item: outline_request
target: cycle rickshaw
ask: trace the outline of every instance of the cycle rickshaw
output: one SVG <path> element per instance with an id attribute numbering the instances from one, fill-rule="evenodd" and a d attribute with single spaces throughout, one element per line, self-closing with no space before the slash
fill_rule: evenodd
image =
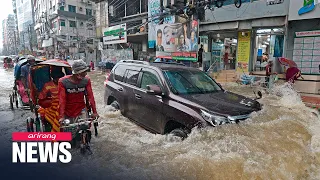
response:
<path id="1" fill-rule="evenodd" d="M 58 112 L 59 99 L 57 95 L 54 99 L 49 92 L 49 95 L 46 90 L 49 86 L 48 85 L 53 83 L 54 78 L 56 77 L 54 73 L 61 72 L 63 76 L 57 76 L 60 78 L 67 75 L 71 75 L 72 71 L 70 66 L 68 62 L 62 60 L 56 59 L 50 59 L 37 64 L 30 69 L 29 83 L 30 85 L 30 97 L 34 108 L 35 118 L 28 118 L 26 123 L 27 125 L 27 130 L 30 132 L 56 132 L 60 131 L 65 132 L 72 132 L 72 143 L 75 145 L 80 145 L 81 149 L 81 152 L 86 152 L 87 149 L 91 154 L 90 145 L 89 145 L 91 138 L 91 126 L 93 122 L 96 136 L 97 134 L 97 123 L 95 119 L 89 118 L 91 114 L 89 103 L 86 98 L 87 107 L 86 110 L 87 118 L 83 119 L 77 118 L 72 122 L 67 118 L 61 125 L 56 125 L 59 123 L 57 118 L 50 119 L 52 111 L 56 116 Z M 46 98 L 42 98 L 43 94 L 48 94 Z M 52 110 L 52 108 L 56 102 L 56 108 Z M 48 111 L 44 112 L 46 108 Z M 46 113 L 49 115 L 42 115 Z M 60 128 L 58 130 L 53 128 Z M 57 88 L 57 84 L 55 87 Z"/>
<path id="2" fill-rule="evenodd" d="M 21 67 L 26 64 L 27 64 L 27 59 L 25 58 L 20 58 L 18 62 L 16 64 L 14 68 L 14 85 L 13 90 L 11 94 L 9 94 L 10 102 L 10 107 L 13 111 L 14 107 L 14 102 L 17 109 L 19 106 L 23 109 L 31 109 L 32 111 L 31 102 L 27 92 L 26 91 L 21 79 Z M 43 61 L 39 59 L 36 59 L 36 63 L 39 63 Z"/>

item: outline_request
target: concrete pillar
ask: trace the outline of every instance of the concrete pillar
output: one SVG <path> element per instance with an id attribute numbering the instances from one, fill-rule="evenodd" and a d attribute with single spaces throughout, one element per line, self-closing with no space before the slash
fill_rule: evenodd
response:
<path id="1" fill-rule="evenodd" d="M 148 44 L 147 40 L 145 37 L 142 41 L 142 50 L 143 52 L 147 52 Z"/>

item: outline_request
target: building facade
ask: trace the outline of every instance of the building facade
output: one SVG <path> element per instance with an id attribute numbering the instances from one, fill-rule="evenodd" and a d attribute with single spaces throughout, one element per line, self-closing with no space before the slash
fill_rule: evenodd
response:
<path id="1" fill-rule="evenodd" d="M 88 61 L 96 59 L 96 51 L 94 47 L 94 39 L 96 34 L 95 27 L 95 12 L 94 5 L 91 1 L 85 0 L 36 0 L 34 6 L 34 15 L 37 23 L 35 27 L 38 41 L 38 47 L 45 51 L 48 58 L 52 58 L 58 56 L 65 58 L 77 59 L 84 58 Z"/>
<path id="2" fill-rule="evenodd" d="M 205 12 L 205 20 L 200 23 L 200 36 L 204 36 L 208 39 L 207 52 L 212 52 L 206 57 L 209 57 L 204 64 L 206 69 L 214 67 L 215 70 L 224 69 L 230 70 L 249 71 L 260 71 L 265 58 L 265 56 L 272 57 L 279 57 L 286 56 L 284 49 L 287 27 L 287 19 L 289 7 L 289 1 L 277 1 L 280 3 L 268 4 L 262 0 L 243 0 L 241 8 L 236 8 L 232 0 L 226 0 L 224 4 L 221 8 L 214 8 L 214 10 L 207 9 Z"/>
<path id="3" fill-rule="evenodd" d="M 19 35 L 19 49 L 22 50 L 23 54 L 32 54 L 33 50 L 36 50 L 37 46 L 36 35 L 34 28 L 35 23 L 33 13 L 33 0 L 19 0 L 15 2 L 16 10 L 17 24 Z"/>
<path id="4" fill-rule="evenodd" d="M 3 55 L 13 55 L 17 54 L 16 33 L 15 29 L 16 31 L 15 17 L 13 14 L 9 14 L 7 18 L 6 18 L 2 21 L 2 25 L 3 47 Z"/>
<path id="5" fill-rule="evenodd" d="M 16 39 L 18 45 L 18 41 L 19 43 L 20 41 L 18 28 L 17 24 L 18 24 L 17 18 L 18 20 L 17 15 L 17 6 L 16 1 L 18 0 L 12 0 L 13 12 L 15 16 L 15 20 L 16 28 L 15 32 L 16 34 Z M 18 52 L 22 49 L 19 49 L 19 44 L 18 46 L 17 44 Z"/>
<path id="6" fill-rule="evenodd" d="M 302 0 L 290 1 L 288 20 L 288 31 L 287 39 L 286 54 L 289 59 L 293 59 L 296 63 L 298 67 L 302 72 L 305 81 L 297 81 L 296 86 L 300 92 L 311 94 L 320 94 L 320 49 L 320 29 L 319 25 L 320 17 L 320 4 L 317 4 L 317 2 L 312 0 L 307 2 Z"/>
<path id="7" fill-rule="evenodd" d="M 148 51 L 147 43 L 148 39 L 148 31 L 147 26 L 140 26 L 148 20 L 148 0 L 136 0 L 132 1 L 122 0 L 113 2 L 109 0 L 108 4 L 109 10 L 109 27 L 118 25 L 122 24 L 126 24 L 127 32 L 127 44 L 123 44 L 122 47 L 118 45 L 113 47 L 120 49 L 125 48 L 129 48 L 133 50 L 133 59 L 146 59 L 149 53 L 152 53 L 152 51 Z"/>

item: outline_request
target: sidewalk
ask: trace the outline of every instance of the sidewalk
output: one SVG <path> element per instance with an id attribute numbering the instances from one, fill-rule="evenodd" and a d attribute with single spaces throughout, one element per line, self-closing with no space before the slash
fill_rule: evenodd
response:
<path id="1" fill-rule="evenodd" d="M 320 111 L 320 95 L 313 95 L 301 94 L 302 101 L 306 104 L 306 106 L 311 108 L 316 109 L 319 111 Z"/>

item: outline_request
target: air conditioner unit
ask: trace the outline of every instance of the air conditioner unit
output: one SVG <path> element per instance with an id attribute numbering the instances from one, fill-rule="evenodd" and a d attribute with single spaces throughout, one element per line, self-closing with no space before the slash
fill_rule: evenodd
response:
<path id="1" fill-rule="evenodd" d="M 79 10 L 82 11 L 84 9 L 81 7 L 79 7 Z"/>
<path id="2" fill-rule="evenodd" d="M 92 5 L 92 2 L 90 1 L 87 2 L 88 5 Z"/>

